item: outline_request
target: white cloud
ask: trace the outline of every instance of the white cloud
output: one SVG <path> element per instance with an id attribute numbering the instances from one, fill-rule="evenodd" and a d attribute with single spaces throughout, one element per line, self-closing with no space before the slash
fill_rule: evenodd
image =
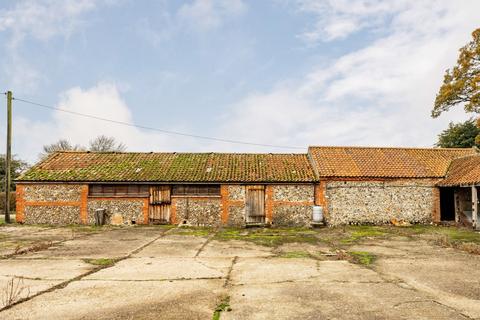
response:
<path id="1" fill-rule="evenodd" d="M 179 19 L 192 27 L 201 31 L 206 31 L 220 27 L 227 19 L 243 14 L 246 10 L 246 4 L 241 0 L 193 0 L 191 3 L 182 5 L 178 12 Z"/>
<path id="2" fill-rule="evenodd" d="M 454 64 L 460 47 L 470 39 L 470 33 L 477 27 L 480 20 L 480 1 L 402 1 L 388 2 L 392 7 L 387 7 L 384 1 L 353 1 L 302 1 L 302 10 L 317 10 L 323 14 L 320 22 L 323 32 L 332 26 L 327 22 L 334 21 L 340 15 L 363 24 L 360 28 L 382 27 L 385 34 L 363 48 L 329 61 L 327 67 L 314 67 L 296 84 L 273 89 L 269 92 L 249 96 L 233 106 L 233 110 L 224 115 L 226 124 L 223 129 L 225 133 L 232 135 L 236 132 L 247 139 L 276 144 L 305 145 L 312 144 L 432 146 L 436 140 L 436 136 L 451 120 L 460 121 L 467 117 L 459 107 L 438 119 L 430 119 L 430 112 L 445 69 Z M 370 17 L 375 14 L 391 15 L 389 21 L 380 26 L 377 21 L 369 22 Z M 325 11 L 325 5 L 336 9 Z M 342 36 L 349 36 L 347 30 Z"/>
<path id="3" fill-rule="evenodd" d="M 59 111 L 54 111 L 49 120 L 36 121 L 20 117 L 14 118 L 14 152 L 31 161 L 35 161 L 43 145 L 55 142 L 59 139 L 67 139 L 73 144 L 88 145 L 89 141 L 99 135 L 113 136 L 119 141 L 127 145 L 129 151 L 146 151 L 175 150 L 172 138 L 167 135 L 159 134 L 154 132 L 79 116 Z M 116 85 L 111 83 L 100 83 L 94 87 L 85 90 L 78 87 L 68 90 L 60 95 L 57 107 L 69 111 L 81 113 L 128 123 L 134 123 L 132 112 L 122 98 Z M 176 136 L 175 141 L 180 140 Z"/>
<path id="4" fill-rule="evenodd" d="M 377 27 L 383 25 L 389 16 L 410 5 L 409 0 L 384 1 L 376 0 L 327 0 L 323 1 L 313 0 L 294 0 L 295 5 L 300 12 L 310 14 L 316 17 L 316 22 L 312 28 L 299 36 L 308 42 L 312 43 L 320 40 L 325 41 L 330 41 L 347 37 L 353 33 L 363 29 Z"/>
<path id="5" fill-rule="evenodd" d="M 12 8 L 0 10 L 0 32 L 8 33 L 8 40 L 5 44 L 5 53 L 9 63 L 3 60 L 5 78 L 10 79 L 7 85 L 12 88 L 22 88 L 22 92 L 31 92 L 35 90 L 39 82 L 43 80 L 36 68 L 30 63 L 23 58 L 21 44 L 28 38 L 44 42 L 56 36 L 69 37 L 86 23 L 81 19 L 82 15 L 94 9 L 97 5 L 99 1 L 89 0 L 68 0 L 60 1 L 50 0 L 38 1 L 28 0 L 15 2 L 15 4 Z"/>

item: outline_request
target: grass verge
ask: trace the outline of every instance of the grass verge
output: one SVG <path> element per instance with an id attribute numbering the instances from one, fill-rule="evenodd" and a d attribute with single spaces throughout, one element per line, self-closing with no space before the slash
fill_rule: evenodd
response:
<path id="1" fill-rule="evenodd" d="M 233 240 L 248 241 L 260 245 L 271 247 L 275 247 L 289 243 L 310 243 L 315 244 L 319 242 L 316 231 L 303 228 L 253 228 L 251 229 L 222 229 L 215 235 L 215 239 L 223 241 Z"/>

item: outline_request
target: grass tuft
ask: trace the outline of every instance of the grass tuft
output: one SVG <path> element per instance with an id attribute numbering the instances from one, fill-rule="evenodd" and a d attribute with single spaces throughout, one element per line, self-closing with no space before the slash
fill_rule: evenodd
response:
<path id="1" fill-rule="evenodd" d="M 225 311 L 230 311 L 232 310 L 229 303 L 230 299 L 230 297 L 226 296 L 228 297 L 224 298 L 216 308 L 213 314 L 212 319 L 213 320 L 219 320 L 221 316 L 221 313 Z"/>
<path id="2" fill-rule="evenodd" d="M 115 264 L 115 260 L 114 259 L 104 258 L 100 258 L 98 259 L 85 259 L 84 261 L 87 263 L 98 266 L 103 266 L 107 267 L 108 266 L 112 266 Z"/>
<path id="3" fill-rule="evenodd" d="M 348 253 L 352 256 L 354 262 L 358 263 L 362 265 L 369 266 L 373 263 L 376 257 L 372 254 L 368 252 L 364 251 L 352 251 Z"/>

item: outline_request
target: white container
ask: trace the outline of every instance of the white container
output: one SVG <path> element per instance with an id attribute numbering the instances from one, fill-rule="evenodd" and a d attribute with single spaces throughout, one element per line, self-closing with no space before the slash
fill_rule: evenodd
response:
<path id="1" fill-rule="evenodd" d="M 323 207 L 319 206 L 313 206 L 312 209 L 312 218 L 313 222 L 319 222 L 317 223 L 323 222 Z"/>

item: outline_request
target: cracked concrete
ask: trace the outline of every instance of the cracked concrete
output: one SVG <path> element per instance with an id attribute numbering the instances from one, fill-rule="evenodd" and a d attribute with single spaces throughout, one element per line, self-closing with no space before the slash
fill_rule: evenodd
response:
<path id="1" fill-rule="evenodd" d="M 179 234 L 160 227 L 130 227 L 83 234 L 80 238 L 67 239 L 45 250 L 0 260 L 0 286 L 3 287 L 12 276 L 21 277 L 24 285 L 34 296 L 0 312 L 0 318 L 15 319 L 67 319 L 211 319 L 215 307 L 228 295 L 232 311 L 223 311 L 220 319 L 433 319 L 480 319 L 480 257 L 452 249 L 439 247 L 422 240 L 416 241 L 406 237 L 371 240 L 350 244 L 346 251 L 367 251 L 376 255 L 376 261 L 367 267 L 340 260 L 327 260 L 318 253 L 336 250 L 323 243 L 291 243 L 273 247 L 266 247 L 240 240 L 220 241 L 214 239 L 214 232 L 207 235 Z M 106 258 L 119 259 L 113 266 L 100 267 L 84 262 L 88 259 Z M 294 252 L 307 252 L 311 255 L 287 258 L 279 253 Z M 55 229 L 35 230 L 49 237 L 55 237 Z M 69 232 L 59 228 L 60 237 Z M 16 299 L 26 299 L 25 294 Z"/>

